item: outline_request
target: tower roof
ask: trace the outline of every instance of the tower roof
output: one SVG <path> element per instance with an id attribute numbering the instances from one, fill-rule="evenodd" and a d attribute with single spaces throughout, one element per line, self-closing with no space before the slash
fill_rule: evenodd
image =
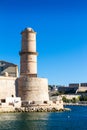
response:
<path id="1" fill-rule="evenodd" d="M 29 28 L 25 28 L 25 30 L 31 31 L 35 32 L 34 31 L 32 28 L 28 27 Z"/>
<path id="2" fill-rule="evenodd" d="M 24 29 L 21 33 L 21 34 L 25 32 L 29 32 L 36 33 L 31 27 L 28 27 Z"/>

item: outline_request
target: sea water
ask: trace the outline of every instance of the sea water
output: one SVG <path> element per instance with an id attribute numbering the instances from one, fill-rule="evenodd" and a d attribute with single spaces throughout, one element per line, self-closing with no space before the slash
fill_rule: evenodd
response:
<path id="1" fill-rule="evenodd" d="M 49 113 L 44 112 L 40 112 L 24 113 L 1 113 L 0 116 L 0 130 L 87 130 L 87 106 L 68 106 L 66 107 L 71 108 L 71 111 L 63 112 L 47 112 Z"/>

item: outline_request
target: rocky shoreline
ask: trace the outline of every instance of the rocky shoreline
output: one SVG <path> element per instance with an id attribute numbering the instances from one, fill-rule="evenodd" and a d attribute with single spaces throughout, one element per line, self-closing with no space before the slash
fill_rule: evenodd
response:
<path id="1" fill-rule="evenodd" d="M 45 108 L 39 107 L 41 108 L 24 108 L 20 109 L 16 108 L 15 111 L 18 112 L 60 112 L 65 111 L 70 109 L 63 108 L 65 109 L 58 109 L 54 107 L 52 108 Z"/>
<path id="2" fill-rule="evenodd" d="M 7 109 L 2 109 L 0 112 L 1 113 L 11 113 L 9 112 L 13 113 L 20 112 L 18 113 L 31 112 L 60 112 L 67 111 L 71 111 L 71 109 L 67 108 L 59 109 L 56 107 L 23 107 L 19 108 L 9 109 L 5 110 Z"/>

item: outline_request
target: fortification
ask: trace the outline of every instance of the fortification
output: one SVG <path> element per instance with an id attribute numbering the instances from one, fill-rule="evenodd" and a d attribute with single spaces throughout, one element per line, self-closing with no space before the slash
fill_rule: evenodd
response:
<path id="1" fill-rule="evenodd" d="M 18 80 L 18 95 L 21 97 L 22 101 L 36 101 L 40 102 L 49 101 L 48 90 L 48 80 L 44 78 L 41 78 L 37 77 L 37 60 L 36 43 L 36 32 L 31 28 L 27 28 L 21 33 L 22 35 L 22 43 L 21 50 L 19 54 L 20 54 L 20 78 Z"/>
<path id="2" fill-rule="evenodd" d="M 37 77 L 37 59 L 36 44 L 36 32 L 34 32 L 34 30 L 30 28 L 26 28 L 21 34 L 22 34 L 22 47 L 20 53 L 21 58 L 20 56 L 21 60 L 20 61 L 20 74 L 21 76 L 26 75 L 28 75 L 30 77 Z"/>

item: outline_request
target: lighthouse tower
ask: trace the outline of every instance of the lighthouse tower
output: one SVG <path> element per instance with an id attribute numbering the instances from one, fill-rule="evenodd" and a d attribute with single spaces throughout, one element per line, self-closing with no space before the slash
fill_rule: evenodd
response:
<path id="1" fill-rule="evenodd" d="M 26 101 L 30 102 L 34 101 L 35 102 L 39 102 L 43 103 L 45 101 L 49 101 L 48 88 L 48 80 L 45 78 L 41 78 L 37 77 L 37 60 L 36 43 L 36 32 L 31 28 L 27 28 L 21 33 L 22 35 L 22 41 L 21 50 L 19 54 L 20 54 L 20 76 L 18 80 L 18 96 L 21 97 L 22 101 L 23 101 L 27 102 Z"/>
<path id="2" fill-rule="evenodd" d="M 36 44 L 36 32 L 33 32 L 35 31 L 31 28 L 27 28 L 21 33 L 22 35 L 22 45 L 20 53 L 21 58 L 20 56 L 21 60 L 20 61 L 20 74 L 21 76 L 26 75 L 30 76 L 31 77 L 37 77 L 37 59 Z"/>

